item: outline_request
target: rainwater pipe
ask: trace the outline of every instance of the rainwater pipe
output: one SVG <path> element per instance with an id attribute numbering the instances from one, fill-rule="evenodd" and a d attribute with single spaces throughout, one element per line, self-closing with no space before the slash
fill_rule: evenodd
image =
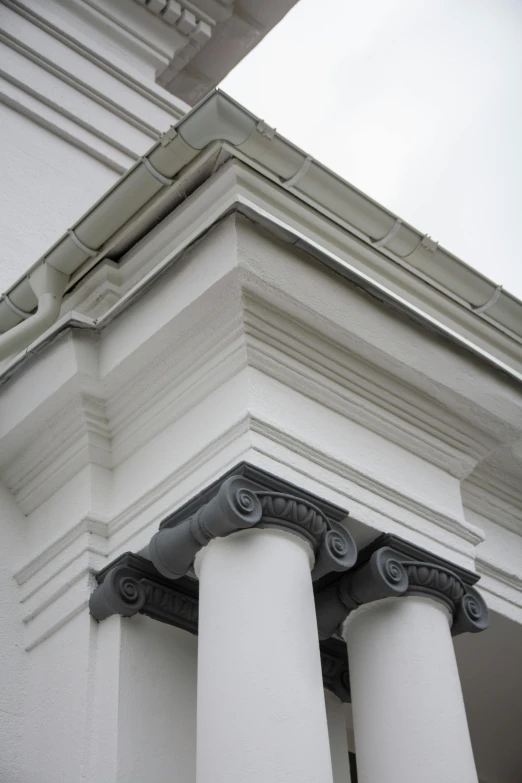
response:
<path id="1" fill-rule="evenodd" d="M 21 350 L 38 337 L 55 322 L 59 315 L 62 298 L 70 276 L 57 270 L 45 261 L 28 276 L 28 282 L 37 300 L 37 307 L 36 312 L 8 331 L 0 335 L 0 360 L 4 359 L 15 352 Z"/>

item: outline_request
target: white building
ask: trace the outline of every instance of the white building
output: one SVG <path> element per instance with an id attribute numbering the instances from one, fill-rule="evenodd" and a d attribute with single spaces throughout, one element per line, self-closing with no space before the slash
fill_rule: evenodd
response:
<path id="1" fill-rule="evenodd" d="M 293 4 L 293 0 L 147 0 L 6 0 L 0 5 L 3 294 L 0 304 L 1 635 L 0 780 L 12 783 L 347 783 L 356 765 L 359 783 L 519 783 L 522 778 L 522 491 L 522 303 L 334 174 L 214 87 Z"/>

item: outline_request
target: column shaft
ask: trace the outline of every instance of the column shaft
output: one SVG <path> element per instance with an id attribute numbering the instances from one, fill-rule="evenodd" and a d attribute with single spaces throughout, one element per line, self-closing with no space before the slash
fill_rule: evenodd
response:
<path id="1" fill-rule="evenodd" d="M 199 622 L 197 735 L 197 783 L 332 783 L 332 776 L 314 603 L 310 571 L 312 555 L 310 546 L 298 536 L 277 530 L 255 528 L 212 540 L 196 557 L 195 568 L 200 581 Z"/>
<path id="2" fill-rule="evenodd" d="M 404 598 L 390 598 L 364 605 L 350 615 L 344 625 L 344 634 L 348 647 L 353 714 L 359 783 L 478 783 L 450 629 L 448 612 L 443 605 L 429 598 L 411 596 Z"/>
<path id="3" fill-rule="evenodd" d="M 331 756 L 333 777 L 333 783 L 351 783 L 351 778 L 349 762 L 349 755 L 344 707 L 343 702 L 331 691 L 325 690 L 325 699 Z"/>

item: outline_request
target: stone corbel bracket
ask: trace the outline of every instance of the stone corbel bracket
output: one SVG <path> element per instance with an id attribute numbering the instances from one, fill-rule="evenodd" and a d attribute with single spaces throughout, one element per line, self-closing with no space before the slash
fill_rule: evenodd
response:
<path id="1" fill-rule="evenodd" d="M 223 481 L 217 493 L 192 514 L 176 521 L 175 526 L 162 528 L 152 537 L 149 547 L 149 556 L 157 570 L 168 579 L 178 579 L 186 574 L 191 568 L 198 552 L 214 538 L 227 536 L 235 532 L 255 527 L 262 528 L 276 528 L 298 535 L 307 541 L 313 549 L 316 561 L 311 575 L 314 581 L 331 572 L 347 570 L 354 565 L 357 555 L 356 545 L 348 531 L 340 524 L 331 520 L 314 504 L 306 498 L 284 492 L 257 489 L 241 475 L 234 475 Z"/>
<path id="2" fill-rule="evenodd" d="M 474 586 L 479 577 L 475 574 L 435 557 L 428 552 L 412 545 L 395 536 L 383 535 L 361 552 L 356 566 L 333 582 L 320 586 L 316 593 L 316 608 L 320 639 L 326 639 L 332 636 L 349 614 L 362 605 L 385 598 L 417 595 L 430 597 L 444 604 L 448 609 L 452 618 L 451 633 L 455 636 L 465 632 L 479 632 L 488 628 L 489 618 L 487 604 Z"/>

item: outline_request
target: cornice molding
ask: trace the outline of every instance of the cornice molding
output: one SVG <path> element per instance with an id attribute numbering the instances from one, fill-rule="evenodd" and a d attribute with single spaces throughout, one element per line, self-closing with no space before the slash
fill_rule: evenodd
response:
<path id="1" fill-rule="evenodd" d="M 462 484 L 462 494 L 464 506 L 504 528 L 518 535 L 522 535 L 522 493 L 519 486 L 515 485 L 516 479 L 513 475 L 508 481 L 505 476 L 490 469 L 485 465 L 480 465 L 476 472 Z"/>
<path id="2" fill-rule="evenodd" d="M 454 636 L 467 632 L 479 632 L 488 628 L 489 618 L 487 604 L 474 586 L 480 577 L 476 574 L 443 559 L 394 535 L 384 534 L 362 550 L 354 568 L 333 581 L 331 577 L 325 577 L 316 587 L 316 607 L 320 639 L 329 638 L 353 611 L 363 605 L 387 598 L 414 596 L 428 597 L 445 605 L 451 617 L 451 629 Z"/>
<path id="3" fill-rule="evenodd" d="M 196 43 L 203 45 L 209 40 L 212 34 L 212 29 L 218 21 L 194 4 L 185 0 L 153 0 L 149 2 L 145 0 L 133 0 L 166 25 L 175 29 L 183 35 L 189 37 Z M 224 13 L 232 14 L 231 10 L 223 8 Z"/>
<path id="4" fill-rule="evenodd" d="M 177 18 L 179 12 L 188 16 L 189 24 L 184 23 L 182 30 L 188 38 L 188 43 L 176 53 L 167 67 L 158 74 L 157 82 L 191 105 L 195 105 L 216 86 L 237 63 L 278 23 L 287 11 L 295 4 L 296 0 L 281 0 L 276 4 L 244 3 L 240 0 L 184 0 L 175 1 L 154 0 L 154 5 L 162 7 L 160 13 L 164 16 L 169 8 L 174 7 L 173 21 L 176 26 L 180 24 Z M 188 29 L 196 22 L 196 29 Z"/>
<path id="5" fill-rule="evenodd" d="M 305 389 L 307 395 L 427 460 L 458 476 L 466 475 L 473 465 L 497 445 L 495 439 L 472 424 L 453 414 L 423 392 L 382 371 L 319 335 L 307 345 L 309 334 L 305 324 L 295 323 L 288 332 L 290 319 L 266 303 L 258 301 L 245 290 L 244 336 L 240 320 L 232 326 L 238 342 L 222 348 L 236 354 L 226 365 L 231 371 L 248 363 L 297 390 Z M 167 410 L 170 422 L 183 413 L 184 406 L 178 393 L 179 406 L 173 399 L 179 355 L 174 363 L 170 353 L 167 374 L 172 384 L 149 385 L 148 377 L 167 365 L 157 354 L 148 365 L 138 364 L 136 376 L 125 383 L 132 392 L 120 394 L 116 388 L 107 401 L 107 416 L 112 439 L 111 448 L 112 465 L 116 465 L 158 432 L 165 424 L 164 416 Z M 475 544 L 483 538 L 479 530 L 462 519 L 442 513 L 435 523 Z M 195 375 L 190 381 L 191 370 L 189 364 L 185 368 L 188 392 L 184 395 L 185 405 L 189 405 L 192 393 L 202 394 L 215 383 L 222 369 L 220 356 L 216 372 L 207 373 L 204 382 Z M 206 348 L 193 341 L 184 346 L 192 358 L 206 349 L 207 358 L 221 347 L 210 341 Z M 53 482 L 59 482 L 60 471 L 53 471 Z M 35 506 L 29 503 L 23 510 L 29 514 Z M 422 506 L 410 498 L 404 502 Z M 358 477 L 366 483 L 370 477 Z M 139 375 L 140 383 L 134 382 Z"/>
<path id="6" fill-rule="evenodd" d="M 112 467 L 110 427 L 107 420 L 104 400 L 93 395 L 75 390 L 59 411 L 46 420 L 38 433 L 33 433 L 32 441 L 4 466 L 2 476 L 24 513 L 31 513 L 79 471 L 85 464 L 95 464 L 105 467 Z"/>
<path id="7" fill-rule="evenodd" d="M 185 576 L 175 580 L 164 578 L 147 559 L 132 553 L 125 553 L 103 569 L 96 576 L 98 587 L 92 595 L 90 603 L 91 613 L 99 622 L 115 613 L 127 618 L 139 613 L 197 635 L 198 631 L 198 620 L 199 586 L 196 580 Z M 338 640 L 330 639 L 319 644 L 324 687 L 332 691 L 344 702 L 351 702 L 346 645 Z"/>
<path id="8" fill-rule="evenodd" d="M 40 10 L 45 10 L 45 14 L 39 13 L 22 0 L 3 0 L 3 4 L 39 30 L 46 34 L 50 39 L 63 45 L 63 52 L 69 50 L 79 55 L 86 60 L 99 65 L 101 78 L 106 73 L 116 81 L 120 97 L 122 88 L 130 88 L 131 92 L 146 99 L 150 105 L 153 114 L 157 116 L 165 115 L 179 119 L 184 115 L 187 106 L 169 94 L 138 72 L 125 68 L 119 67 L 118 63 L 110 61 L 97 49 L 92 48 L 97 44 L 92 35 L 89 39 L 78 30 L 78 37 L 73 34 L 69 27 L 64 28 L 63 20 L 58 13 L 59 5 L 53 9 L 54 2 L 47 0 L 45 8 L 41 3 Z M 19 42 L 28 46 L 31 52 L 30 57 L 47 69 L 58 68 L 64 76 L 68 73 L 71 80 L 76 81 L 74 69 L 64 68 L 60 58 L 50 61 L 43 57 L 36 48 L 31 47 L 29 36 L 21 31 L 21 25 L 18 23 Z M 84 88 L 98 92 L 99 84 L 90 86 L 82 78 L 76 82 Z M 129 106 L 125 101 L 120 105 L 123 112 L 129 111 Z M 105 32 L 110 35 L 111 29 L 105 26 Z M 85 3 L 76 7 L 81 8 L 85 11 Z M 161 115 L 156 112 L 156 107 L 161 110 Z M 157 129 L 163 130 L 164 124 Z M 116 101 L 119 108 L 120 103 Z"/>
<path id="9" fill-rule="evenodd" d="M 0 46 L 4 47 L 3 70 L 0 88 L 0 100 L 109 167 L 117 174 L 121 174 L 134 164 L 148 145 L 158 139 L 164 128 L 172 122 L 172 117 L 179 119 L 184 115 L 182 106 L 177 107 L 175 99 L 161 92 L 155 84 L 133 77 L 128 68 L 124 71 L 103 57 L 101 51 L 96 51 L 96 35 L 80 41 L 88 18 L 99 12 L 83 3 L 78 8 L 78 41 L 70 29 L 67 34 L 67 20 L 59 18 L 59 11 L 51 1 L 40 7 L 41 15 L 17 0 L 6 0 L 4 25 L 0 35 Z M 103 29 L 108 36 L 118 36 L 118 29 L 106 24 Z M 136 38 L 131 45 L 139 45 Z"/>
<path id="10" fill-rule="evenodd" d="M 498 447 L 499 441 L 461 418 L 443 409 L 438 401 L 350 351 L 266 302 L 246 290 L 243 296 L 246 342 L 249 364 L 272 376 L 299 391 L 303 391 L 326 406 L 359 423 L 460 478 L 467 476 L 482 459 Z"/>

